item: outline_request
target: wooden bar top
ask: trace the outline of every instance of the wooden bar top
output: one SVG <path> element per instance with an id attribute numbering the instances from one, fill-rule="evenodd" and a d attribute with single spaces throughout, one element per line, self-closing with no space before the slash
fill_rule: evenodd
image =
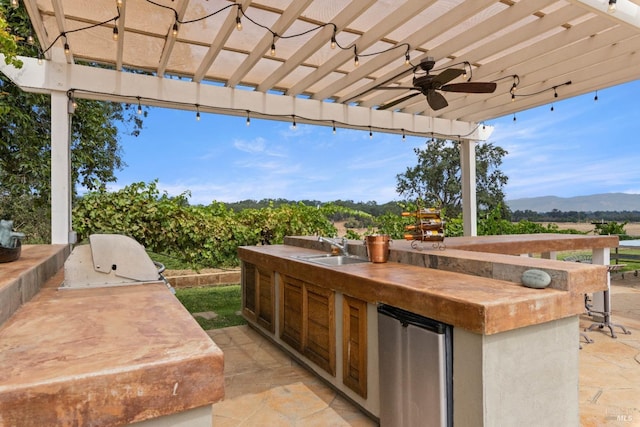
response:
<path id="1" fill-rule="evenodd" d="M 558 251 L 586 250 L 618 247 L 619 241 L 618 236 L 604 235 L 596 235 L 592 236 L 571 234 L 539 233 L 541 234 L 507 235 L 481 236 L 453 237 L 444 239 L 447 248 L 481 252 L 516 255 L 532 253 L 541 253 Z"/>
<path id="2" fill-rule="evenodd" d="M 171 414 L 211 404 L 222 399 L 224 395 L 223 356 L 222 352 L 163 283 L 88 289 L 56 289 L 64 277 L 60 270 L 33 299 L 19 309 L 0 329 L 0 426 L 117 426 Z"/>
<path id="3" fill-rule="evenodd" d="M 336 267 L 330 267 L 298 259 L 294 256 L 321 253 L 315 250 L 289 245 L 239 247 L 239 255 L 242 260 L 285 275 L 289 275 L 319 286 L 324 286 L 374 304 L 383 303 L 399 307 L 476 333 L 488 335 L 581 314 L 584 310 L 584 298 L 579 289 L 583 285 L 591 289 L 606 289 L 607 266 L 587 265 L 578 265 L 556 261 L 521 258 L 528 268 L 534 268 L 536 264 L 552 266 L 568 275 L 583 272 L 571 291 L 551 288 L 541 289 L 531 289 L 514 282 L 395 262 L 350 264 Z M 509 257 L 517 265 L 517 257 Z"/>

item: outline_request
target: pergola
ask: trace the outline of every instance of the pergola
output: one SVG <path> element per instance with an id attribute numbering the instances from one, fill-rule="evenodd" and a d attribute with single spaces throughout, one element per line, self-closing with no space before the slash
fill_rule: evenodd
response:
<path id="1" fill-rule="evenodd" d="M 640 78 L 640 55 L 635 54 L 640 42 L 640 0 L 269 0 L 91 0 L 20 0 L 17 7 L 26 7 L 42 51 L 38 58 L 22 58 L 25 64 L 21 70 L 1 63 L 0 70 L 26 91 L 51 93 L 52 115 L 52 243 L 72 243 L 69 128 L 73 99 L 85 98 L 215 113 L 411 135 L 433 136 L 460 141 L 463 176 L 463 211 L 465 235 L 476 235 L 475 163 L 474 142 L 487 139 L 492 130 L 484 121 Z M 411 88 L 414 67 L 429 56 L 435 61 L 433 75 L 450 68 L 467 71 L 450 82 L 494 82 L 497 86 L 494 93 L 441 92 L 449 105 L 433 111 L 424 96 Z"/>

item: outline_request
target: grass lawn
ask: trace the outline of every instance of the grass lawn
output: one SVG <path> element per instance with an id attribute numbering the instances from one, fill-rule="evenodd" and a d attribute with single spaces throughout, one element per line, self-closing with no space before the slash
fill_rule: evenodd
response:
<path id="1" fill-rule="evenodd" d="M 246 324 L 246 322 L 240 314 L 241 308 L 241 288 L 239 284 L 237 285 L 176 289 L 176 295 L 179 300 L 187 309 L 190 313 L 205 312 L 211 311 L 218 314 L 217 318 L 209 320 L 196 316 L 195 318 L 202 328 L 206 330 Z"/>

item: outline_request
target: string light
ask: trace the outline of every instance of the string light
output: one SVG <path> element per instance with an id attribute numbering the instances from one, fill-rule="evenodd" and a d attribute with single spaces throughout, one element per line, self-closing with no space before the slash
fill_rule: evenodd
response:
<path id="1" fill-rule="evenodd" d="M 247 127 L 250 126 L 251 123 L 250 118 L 250 111 L 248 110 L 245 112 L 247 113 L 246 124 Z"/>
<path id="2" fill-rule="evenodd" d="M 517 119 L 516 120 L 516 115 L 514 112 L 513 119 L 514 124 L 515 123 Z"/>
<path id="3" fill-rule="evenodd" d="M 276 54 L 275 40 L 275 36 L 274 34 L 272 42 L 271 47 L 270 53 L 273 58 Z"/>
<path id="4" fill-rule="evenodd" d="M 402 140 L 405 141 L 406 139 L 405 130 L 406 129 L 402 128 Z"/>
<path id="5" fill-rule="evenodd" d="M 201 118 L 199 108 L 199 104 L 196 104 L 196 120 L 199 121 L 200 121 Z"/>
<path id="6" fill-rule="evenodd" d="M 64 46 L 64 53 L 67 55 L 71 54 L 70 53 L 70 47 L 68 43 L 68 42 L 65 41 Z"/>
<path id="7" fill-rule="evenodd" d="M 598 91 L 596 90 L 595 92 L 594 101 L 598 101 Z"/>
<path id="8" fill-rule="evenodd" d="M 408 48 L 405 54 L 405 65 L 409 66 L 410 64 L 411 66 L 410 59 L 410 54 Z"/>
<path id="9" fill-rule="evenodd" d="M 315 27 L 297 34 L 286 36 L 280 36 L 271 30 L 266 26 L 252 19 L 244 13 L 240 4 L 234 2 L 215 11 L 206 15 L 196 18 L 183 21 L 179 19 L 178 11 L 172 7 L 163 5 L 151 0 L 144 0 L 149 4 L 171 10 L 175 14 L 175 19 L 170 32 L 173 37 L 177 37 L 179 30 L 179 24 L 189 24 L 201 21 L 213 16 L 231 7 L 237 7 L 236 24 L 236 28 L 239 32 L 243 29 L 241 18 L 242 15 L 254 24 L 271 32 L 274 37 L 283 38 L 292 38 L 301 37 L 330 25 L 333 26 L 333 32 L 331 38 L 331 48 L 335 49 L 336 46 L 343 50 L 347 50 L 354 49 L 354 65 L 359 66 L 359 56 L 373 56 L 389 52 L 395 49 L 406 48 L 405 59 L 405 64 L 410 65 L 410 54 L 411 46 L 407 43 L 403 43 L 395 45 L 383 50 L 362 55 L 357 53 L 356 46 L 341 46 L 336 39 L 337 29 L 336 24 L 330 22 L 328 23 L 320 24 Z M 91 29 L 102 26 L 116 20 L 120 17 L 120 9 L 124 4 L 124 0 L 116 0 L 116 4 L 118 11 L 118 15 L 104 21 L 60 33 L 42 53 L 44 55 L 53 47 L 60 38 L 65 37 L 66 41 L 66 33 L 78 32 Z M 113 34 L 114 41 L 119 37 L 118 30 L 114 29 Z M 11 0 L 12 7 L 18 7 L 19 0 Z M 273 42 L 271 52 L 275 56 L 275 41 Z"/>
<path id="10" fill-rule="evenodd" d="M 608 5 L 607 12 L 610 13 L 615 13 L 615 12 L 617 8 L 616 4 L 616 0 L 609 0 Z"/>
<path id="11" fill-rule="evenodd" d="M 360 125 L 352 123 L 346 123 L 334 120 L 325 120 L 285 114 L 277 114 L 253 111 L 245 109 L 240 110 L 233 108 L 217 108 L 224 114 L 238 115 L 240 111 L 246 112 L 246 123 L 249 127 L 251 114 L 255 114 L 283 121 L 286 117 L 292 120 L 292 128 L 296 129 L 297 125 L 296 118 L 300 117 L 309 122 L 327 126 L 331 125 L 332 131 L 336 131 L 338 125 L 349 127 L 363 131 L 368 129 L 371 139 L 373 136 L 373 129 L 401 134 L 405 140 L 406 136 L 406 128 L 398 128 L 376 127 L 370 125 Z M 168 101 L 160 99 L 129 95 L 122 98 L 133 100 L 137 105 L 137 113 L 142 114 L 141 100 L 143 99 L 151 104 L 161 106 Z M 197 118 L 200 111 L 200 104 L 182 103 L 171 102 L 172 108 L 187 109 L 195 109 Z M 439 133 L 442 138 L 447 138 L 458 139 L 467 137 L 474 134 L 478 130 L 481 125 L 479 124 L 465 135 L 460 134 L 450 135 Z M 95 95 L 111 95 L 105 92 L 86 90 L 84 89 L 80 92 Z M 69 89 L 68 95 L 72 94 L 74 98 L 79 89 Z M 431 142 L 435 142 L 435 134 L 431 131 Z"/>
<path id="12" fill-rule="evenodd" d="M 32 46 L 36 43 L 35 42 L 33 35 L 30 34 L 27 38 L 27 43 Z"/>
<path id="13" fill-rule="evenodd" d="M 242 12 L 241 6 L 238 6 L 237 14 L 236 19 L 236 28 L 238 31 L 242 31 L 243 27 L 242 28 L 241 18 L 240 16 Z"/>
<path id="14" fill-rule="evenodd" d="M 116 41 L 118 40 L 119 36 L 119 31 L 117 25 L 118 24 L 116 24 L 113 29 L 113 40 Z"/>
<path id="15" fill-rule="evenodd" d="M 19 6 L 19 1 L 17 0 L 11 0 L 11 6 L 13 9 L 17 9 Z"/>
<path id="16" fill-rule="evenodd" d="M 356 67 L 359 66 L 359 57 L 357 52 L 357 48 L 354 44 L 354 64 Z"/>

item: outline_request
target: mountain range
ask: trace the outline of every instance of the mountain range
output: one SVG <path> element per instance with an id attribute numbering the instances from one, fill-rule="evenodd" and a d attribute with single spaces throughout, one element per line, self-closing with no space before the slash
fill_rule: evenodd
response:
<path id="1" fill-rule="evenodd" d="M 613 211 L 640 211 L 640 194 L 614 193 L 606 193 L 583 196 L 578 196 L 565 198 L 553 196 L 547 196 L 507 200 L 506 203 L 511 211 L 524 211 L 528 210 L 536 212 L 550 212 L 554 210 L 565 212 L 575 211 L 580 212 Z"/>

